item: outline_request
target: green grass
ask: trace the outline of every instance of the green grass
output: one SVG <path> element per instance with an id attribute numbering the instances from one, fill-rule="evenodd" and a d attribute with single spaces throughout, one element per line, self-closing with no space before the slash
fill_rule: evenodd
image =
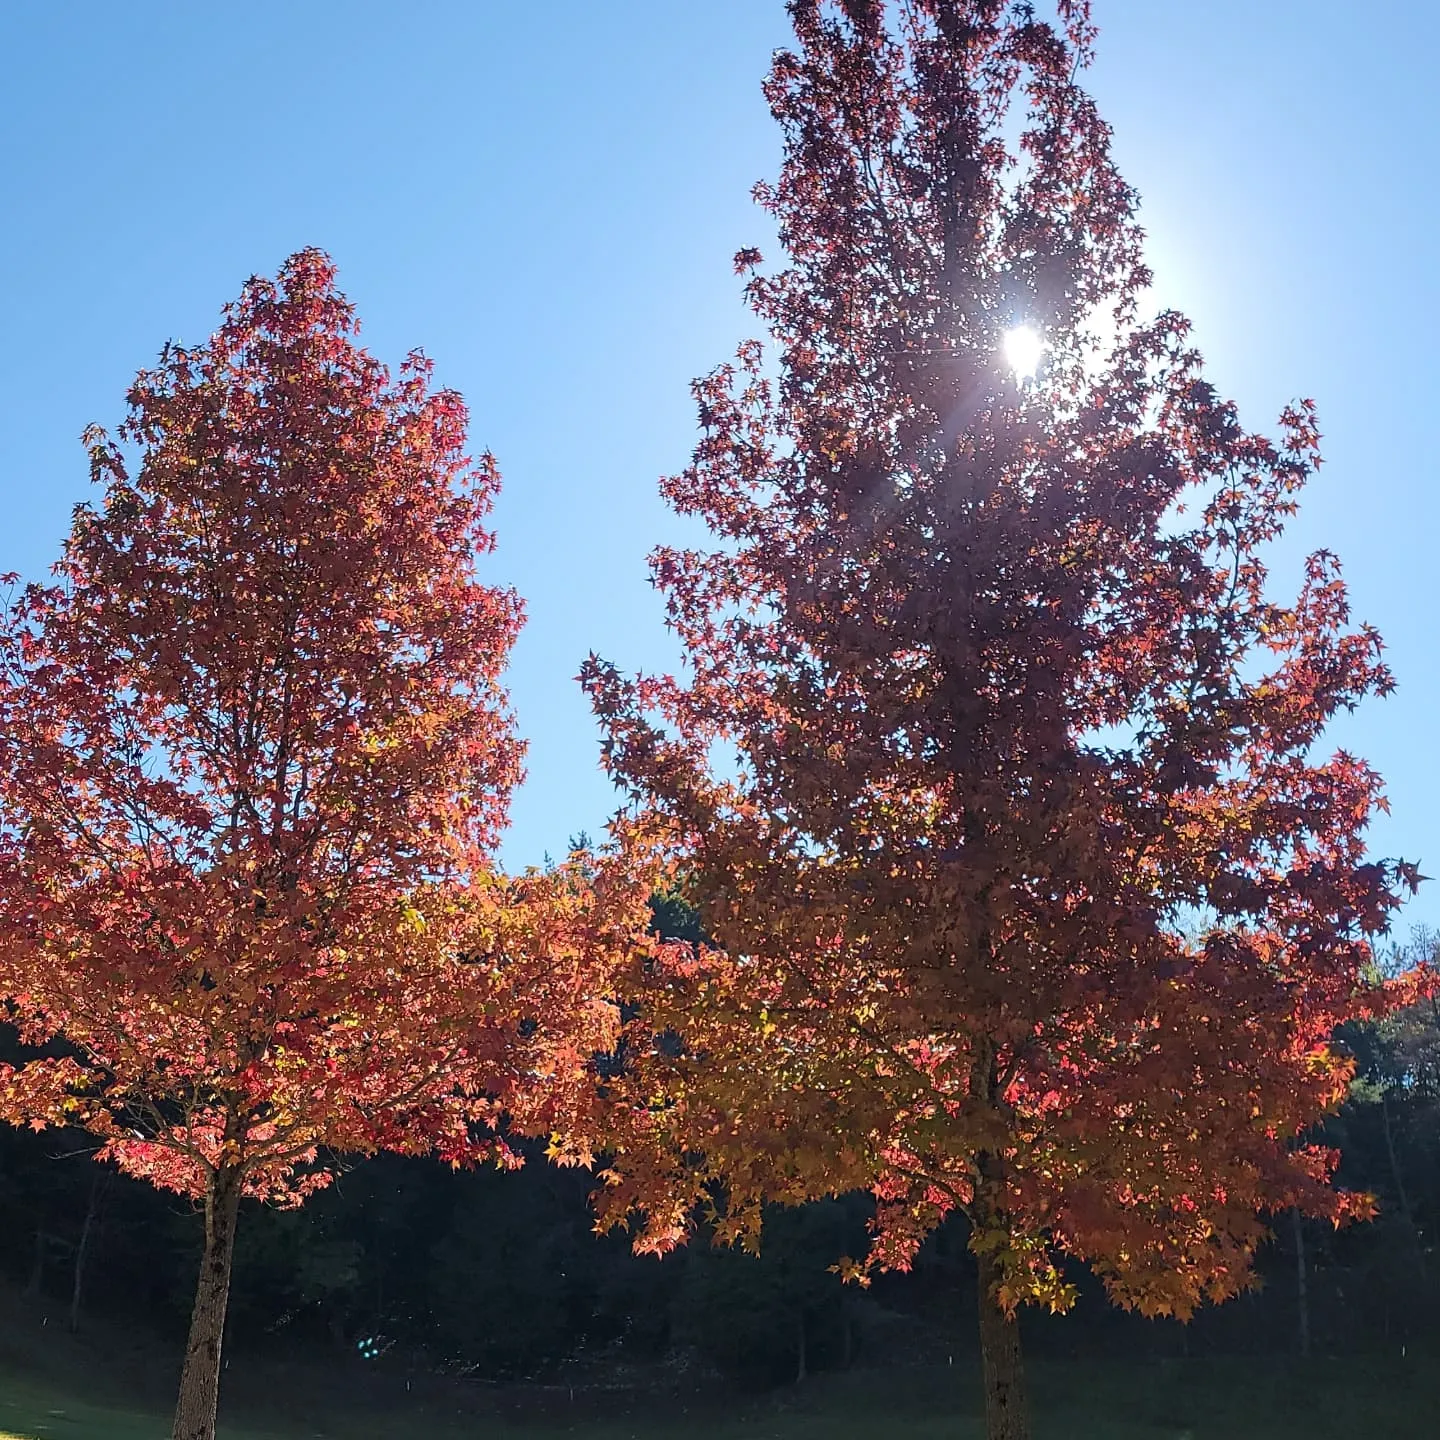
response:
<path id="1" fill-rule="evenodd" d="M 0 1377 L 0 1440 L 167 1440 L 169 1427 L 167 1419 L 130 1410 L 121 1406 L 89 1403 L 24 1379 L 8 1376 Z M 273 1440 L 258 1433 L 226 1429 L 227 1440 Z"/>
<path id="2" fill-rule="evenodd" d="M 1291 1365 L 1235 1360 L 1046 1363 L 1031 1366 L 1038 1440 L 1350 1440 L 1371 1435 L 1389 1440 L 1434 1440 L 1438 1367 L 1432 1362 L 1355 1358 Z M 586 1420 L 579 1410 L 525 1423 L 487 1414 L 458 1415 L 438 1401 L 385 1415 L 324 1409 L 316 1397 L 272 1395 L 275 1414 L 246 1416 L 256 1428 L 221 1424 L 221 1440 L 559 1440 L 563 1436 L 608 1440 L 909 1440 L 983 1440 L 975 1374 L 960 1365 L 953 1370 L 915 1369 L 819 1377 L 803 1387 L 721 1413 L 656 1412 L 647 1418 Z M 112 1396 L 107 1404 L 79 1375 L 67 1381 L 0 1372 L 0 1440 L 166 1440 L 168 1417 L 136 1408 Z"/>

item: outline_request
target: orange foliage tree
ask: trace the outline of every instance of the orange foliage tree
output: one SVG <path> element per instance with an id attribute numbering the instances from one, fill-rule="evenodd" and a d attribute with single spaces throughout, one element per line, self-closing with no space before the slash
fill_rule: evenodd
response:
<path id="1" fill-rule="evenodd" d="M 121 1169 L 204 1203 L 205 1245 L 174 1428 L 176 1440 L 212 1437 L 236 1211 L 244 1195 L 292 1206 L 328 1179 L 331 1152 L 436 1152 L 451 1163 L 518 1163 L 506 1136 L 583 1133 L 593 1097 L 584 1065 L 615 1038 L 605 958 L 642 918 L 645 891 L 603 860 L 505 880 L 490 863 L 522 757 L 499 678 L 522 615 L 515 595 L 477 579 L 475 563 L 493 544 L 483 524 L 499 480 L 491 459 L 465 456 L 466 409 L 456 393 L 431 388 L 429 362 L 412 354 L 396 378 L 355 343 L 356 320 L 323 253 L 295 254 L 274 281 L 252 279 L 206 345 L 168 348 L 135 382 L 119 444 L 97 430 L 87 436 L 101 503 L 79 507 L 53 583 L 19 590 L 0 629 L 0 986 L 31 1059 L 0 1074 L 0 1113 L 15 1124 L 85 1126 Z M 559 1142 L 561 1158 L 586 1159 L 582 1141 Z"/>
<path id="2" fill-rule="evenodd" d="M 762 1205 L 870 1188 L 877 1199 L 872 1250 L 851 1272 L 908 1265 L 923 1237 L 955 1210 L 966 1215 L 979 1268 L 987 1417 L 994 1440 L 1028 1434 L 1015 1307 L 1071 1305 L 1066 1260 L 1088 1262 L 1119 1304 L 1178 1317 L 1245 1287 L 1266 1211 L 1290 1206 L 1338 1220 L 1364 1204 L 1329 1187 L 1333 1159 L 1301 1137 L 1345 1093 L 1350 1065 L 1330 1044 L 1335 1025 L 1385 1001 L 1370 979 L 1371 947 L 1414 869 L 1366 859 L 1362 834 L 1383 793 L 1361 760 L 1317 750 L 1328 719 L 1392 685 L 1372 629 L 1352 628 L 1335 558 L 1312 555 L 1294 601 L 1274 599 L 1264 559 L 1319 459 L 1311 406 L 1287 409 L 1275 440 L 1247 430 L 1206 380 L 1181 316 L 1140 317 L 1146 275 L 1134 196 L 1111 163 L 1108 131 L 1078 80 L 1094 39 L 1085 0 L 1058 0 L 1048 17 L 1008 0 L 790 0 L 798 47 L 778 54 L 765 92 L 785 137 L 783 171 L 758 194 L 777 222 L 786 263 L 768 272 L 754 250 L 736 257 L 774 352 L 755 342 L 695 386 L 703 435 L 690 468 L 663 484 L 672 506 L 710 527 L 714 548 L 658 550 L 652 570 L 691 666 L 686 676 L 626 678 L 593 657 L 584 676 L 604 726 L 607 763 L 680 861 L 711 949 L 680 953 L 645 976 L 642 1024 L 666 1043 L 630 1046 L 630 1124 L 600 1198 L 608 1219 L 646 1209 L 652 1248 L 681 1240 L 692 1204 L 709 1197 L 723 1238 L 755 1242 Z"/>

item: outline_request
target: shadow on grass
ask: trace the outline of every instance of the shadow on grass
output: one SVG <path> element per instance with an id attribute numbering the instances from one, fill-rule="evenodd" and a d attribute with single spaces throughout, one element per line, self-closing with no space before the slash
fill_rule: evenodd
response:
<path id="1" fill-rule="evenodd" d="M 235 1356 L 223 1383 L 221 1440 L 558 1440 L 563 1436 L 608 1440 L 983 1440 L 978 1366 L 971 1362 L 830 1373 L 760 1399 L 721 1393 L 567 1391 L 560 1387 L 492 1388 L 468 1381 L 345 1365 Z M 1431 1440 L 1440 1435 L 1440 1360 L 1411 1353 L 1410 1357 L 1357 1355 L 1300 1362 L 1273 1357 L 1036 1360 L 1029 1366 L 1037 1440 Z M 28 1301 L 0 1285 L 0 1440 L 166 1440 L 179 1356 L 136 1328 L 95 1324 L 76 1337 L 46 1319 L 46 1301 Z"/>
<path id="2" fill-rule="evenodd" d="M 1354 1358 L 1296 1363 L 1235 1359 L 1036 1363 L 1032 1368 L 1037 1440 L 1353 1440 L 1358 1433 L 1393 1440 L 1434 1440 L 1440 1366 L 1429 1360 Z M 818 1379 L 763 1401 L 726 1408 L 646 1405 L 643 1413 L 595 1416 L 579 1405 L 534 1418 L 466 1408 L 459 1413 L 437 1397 L 385 1414 L 329 1403 L 322 1409 L 300 1389 L 288 1395 L 278 1386 L 263 1409 L 231 1406 L 234 1425 L 221 1425 L 221 1440 L 450 1440 L 552 1440 L 575 1435 L 604 1440 L 866 1440 L 984 1440 L 978 1412 L 978 1374 L 960 1367 L 862 1371 Z M 166 1440 L 166 1417 L 95 1395 L 80 1374 L 61 1385 L 53 1372 L 44 1379 L 0 1372 L 0 1440 Z"/>

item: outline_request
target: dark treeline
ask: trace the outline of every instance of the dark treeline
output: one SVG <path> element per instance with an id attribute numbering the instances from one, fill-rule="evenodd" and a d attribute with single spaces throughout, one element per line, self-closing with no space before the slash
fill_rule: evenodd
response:
<path id="1" fill-rule="evenodd" d="M 239 1232 L 230 1337 L 240 1353 L 467 1375 L 492 1381 L 647 1386 L 718 1379 L 758 1387 L 791 1383 L 811 1373 L 855 1366 L 937 1361 L 972 1348 L 974 1266 L 959 1219 L 931 1237 L 911 1274 L 881 1277 L 868 1292 L 841 1283 L 830 1267 L 864 1247 L 869 1201 L 862 1194 L 771 1215 L 759 1258 L 698 1243 L 664 1260 L 634 1257 L 623 1235 L 595 1237 L 587 1204 L 588 1175 L 549 1166 L 537 1152 L 520 1172 L 450 1170 L 433 1162 L 385 1155 L 351 1163 L 334 1185 L 298 1211 L 255 1208 Z M 1440 1004 L 1428 1000 L 1380 1025 L 1346 1033 L 1358 1067 L 1350 1099 L 1328 1129 L 1343 1154 L 1339 1182 L 1377 1197 L 1377 1218 L 1341 1231 L 1287 1214 L 1272 1217 L 1273 1238 L 1259 1262 L 1261 1288 L 1228 1305 L 1203 1311 L 1190 1325 L 1144 1321 L 1112 1309 L 1080 1266 L 1081 1306 L 1068 1318 L 1024 1317 L 1036 1353 L 1109 1355 L 1398 1353 L 1440 1338 L 1434 1235 L 1440 1220 Z M 55 1324 L 127 1323 L 176 1345 L 185 1333 L 201 1225 L 189 1203 L 89 1162 L 93 1140 L 66 1131 L 33 1132 L 0 1128 L 0 1267 L 11 1287 Z"/>

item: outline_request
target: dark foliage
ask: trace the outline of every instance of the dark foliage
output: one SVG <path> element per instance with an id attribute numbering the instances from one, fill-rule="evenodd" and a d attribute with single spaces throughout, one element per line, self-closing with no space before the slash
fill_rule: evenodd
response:
<path id="1" fill-rule="evenodd" d="M 354 1166 L 302 1211 L 255 1209 L 238 1244 L 231 1323 L 237 1351 L 329 1358 L 336 1365 L 447 1371 L 495 1381 L 570 1381 L 577 1384 L 647 1383 L 683 1372 L 746 1388 L 787 1383 L 816 1371 L 944 1358 L 969 1349 L 974 1263 L 958 1216 L 930 1238 L 912 1275 L 881 1277 L 869 1292 L 841 1284 L 830 1266 L 858 1246 L 869 1203 L 863 1195 L 771 1215 L 760 1257 L 698 1244 L 663 1261 L 630 1255 L 624 1236 L 594 1237 L 586 1204 L 587 1175 L 537 1163 L 518 1171 L 455 1172 L 429 1161 L 383 1156 Z M 1188 1327 L 1116 1313 L 1077 1269 L 1084 1325 L 1027 1316 L 1027 1339 L 1039 1353 L 1123 1356 L 1296 1353 L 1306 1337 L 1315 1355 L 1397 1352 L 1440 1345 L 1440 1249 L 1440 1009 L 1428 1000 L 1381 1025 L 1346 1035 L 1358 1063 L 1353 1094 L 1327 1136 L 1343 1148 L 1343 1182 L 1378 1196 L 1378 1219 L 1340 1231 L 1280 1215 L 1262 1262 L 1262 1291 L 1200 1313 Z M 78 1256 L 83 1267 L 77 1321 L 121 1320 L 173 1341 L 183 1335 L 201 1223 L 186 1202 L 89 1163 L 86 1136 L 0 1128 L 0 1273 L 58 1325 L 69 1322 Z M 693 920 L 677 900 L 656 914 L 671 937 Z M 1302 1328 L 1296 1242 L 1303 1248 L 1306 1282 Z"/>

